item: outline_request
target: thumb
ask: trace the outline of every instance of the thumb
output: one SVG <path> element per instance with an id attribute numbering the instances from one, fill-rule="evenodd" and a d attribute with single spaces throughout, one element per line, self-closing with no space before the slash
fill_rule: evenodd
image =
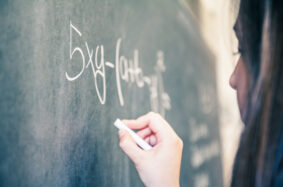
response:
<path id="1" fill-rule="evenodd" d="M 140 163 L 143 159 L 142 158 L 144 154 L 143 150 L 140 148 L 138 146 L 130 135 L 126 130 L 123 129 L 119 131 L 120 143 L 121 144 L 119 144 L 121 148 L 127 155 L 136 165 Z"/>

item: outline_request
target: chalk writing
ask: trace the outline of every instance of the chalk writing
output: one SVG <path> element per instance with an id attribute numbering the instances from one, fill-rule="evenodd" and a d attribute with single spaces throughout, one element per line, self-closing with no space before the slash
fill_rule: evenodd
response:
<path id="1" fill-rule="evenodd" d="M 190 131 L 190 141 L 194 144 L 191 148 L 192 154 L 191 160 L 191 164 L 193 168 L 197 169 L 206 162 L 216 157 L 220 154 L 220 146 L 216 140 L 211 141 L 207 144 L 199 143 L 201 141 L 208 140 L 209 138 L 209 134 L 208 125 L 204 123 L 197 123 L 195 119 L 191 118 L 189 121 Z"/>
<path id="2" fill-rule="evenodd" d="M 199 124 L 196 123 L 196 120 L 192 119 L 191 119 L 189 124 L 191 129 L 190 134 L 190 139 L 192 143 L 193 141 L 193 143 L 198 141 L 199 140 L 203 139 L 208 138 L 209 132 L 207 124 L 203 123 Z"/>
<path id="3" fill-rule="evenodd" d="M 218 156 L 220 151 L 219 145 L 217 141 L 213 141 L 207 145 L 205 145 L 201 147 L 197 146 L 193 146 L 192 149 L 192 154 L 193 152 L 191 159 L 191 163 L 193 167 L 193 168 L 197 168 L 201 166 L 204 163 L 209 160 Z"/>
<path id="4" fill-rule="evenodd" d="M 209 131 L 208 124 L 204 123 L 197 123 L 197 121 L 193 118 L 192 117 L 189 121 L 190 133 L 190 140 L 193 144 L 190 149 L 191 149 L 192 156 L 191 156 L 190 160 L 192 168 L 196 171 L 195 178 L 195 186 L 200 187 L 198 186 L 202 186 L 204 187 L 209 186 L 210 182 L 210 178 L 208 174 L 206 173 L 199 173 L 199 168 L 205 164 L 218 156 L 219 156 L 221 149 L 220 151 L 220 146 L 218 141 L 216 140 L 210 140 L 210 136 Z"/>
<path id="5" fill-rule="evenodd" d="M 208 187 L 210 183 L 209 175 L 206 173 L 199 173 L 201 174 L 197 174 L 195 178 L 194 186 L 197 187 Z"/>
<path id="6" fill-rule="evenodd" d="M 105 61 L 104 46 L 100 45 L 96 46 L 95 53 L 93 49 L 91 49 L 86 41 L 84 48 L 78 46 L 74 46 L 73 39 L 74 35 L 79 38 L 82 38 L 82 34 L 80 30 L 70 22 L 70 55 L 69 60 L 73 63 L 80 63 L 81 65 L 80 71 L 76 75 L 71 75 L 67 72 L 65 72 L 66 79 L 71 82 L 76 80 L 83 75 L 84 71 L 90 67 L 93 76 L 94 84 L 95 89 L 99 100 L 103 106 L 106 102 L 107 85 L 106 76 L 106 67 L 115 70 L 116 78 L 116 82 L 117 92 L 119 100 L 121 106 L 124 106 L 124 101 L 122 85 L 121 83 L 122 81 L 127 84 L 136 84 L 137 87 L 140 88 L 147 86 L 150 93 L 150 98 L 151 110 L 161 113 L 161 115 L 165 116 L 165 112 L 171 108 L 169 95 L 164 91 L 163 80 L 162 73 L 165 72 L 164 55 L 162 51 L 157 51 L 157 62 L 155 68 L 155 74 L 147 76 L 143 74 L 143 70 L 139 66 L 139 51 L 136 49 L 133 50 L 133 58 L 128 58 L 120 53 L 120 50 L 122 41 L 121 37 L 117 40 L 115 52 L 115 64 L 109 61 Z M 74 55 L 79 55 L 81 59 L 81 62 L 73 62 Z M 98 84 L 98 76 L 102 81 L 102 83 Z M 87 52 L 85 54 L 83 48 Z M 86 57 L 88 62 L 86 64 Z M 87 58 L 85 55 L 87 53 Z"/>

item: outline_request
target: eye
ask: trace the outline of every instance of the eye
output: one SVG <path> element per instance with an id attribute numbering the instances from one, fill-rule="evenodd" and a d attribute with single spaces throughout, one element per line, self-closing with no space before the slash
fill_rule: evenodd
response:
<path id="1" fill-rule="evenodd" d="M 241 55 L 243 55 L 244 51 L 240 48 L 238 48 L 238 51 L 233 53 L 234 56 Z"/>
<path id="2" fill-rule="evenodd" d="M 242 48 L 238 48 L 238 53 L 242 55 L 244 52 Z"/>
<path id="3" fill-rule="evenodd" d="M 237 52 L 233 52 L 232 54 L 233 56 L 237 56 L 241 54 L 240 53 L 238 50 Z"/>

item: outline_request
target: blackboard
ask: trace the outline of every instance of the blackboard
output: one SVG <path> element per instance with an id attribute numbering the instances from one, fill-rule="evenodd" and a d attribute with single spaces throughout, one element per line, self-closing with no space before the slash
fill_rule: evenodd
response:
<path id="1" fill-rule="evenodd" d="M 0 5 L 0 127 L 0 186 L 143 186 L 133 165 L 119 148 L 117 130 L 112 124 L 116 118 L 135 118 L 151 110 L 161 113 L 171 124 L 184 141 L 184 149 L 181 173 L 181 186 L 222 186 L 221 151 L 217 113 L 217 100 L 214 57 L 207 48 L 201 36 L 198 26 L 181 1 L 167 0 L 145 0 L 141 1 L 121 0 L 53 0 L 47 1 L 39 0 L 15 1 L 1 0 Z"/>

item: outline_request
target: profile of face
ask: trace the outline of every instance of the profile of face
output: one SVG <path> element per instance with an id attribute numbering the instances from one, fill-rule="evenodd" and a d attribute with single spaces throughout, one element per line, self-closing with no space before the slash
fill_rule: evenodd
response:
<path id="1" fill-rule="evenodd" d="M 241 46 L 241 34 L 240 30 L 241 30 L 239 22 L 239 18 L 238 18 L 235 25 L 234 30 L 239 42 L 238 51 L 240 55 L 240 57 L 231 76 L 229 81 L 230 85 L 236 92 L 238 104 L 242 121 L 245 121 L 247 113 L 247 109 L 248 87 L 248 77 L 247 70 L 244 63 L 243 56 L 243 52 Z"/>

